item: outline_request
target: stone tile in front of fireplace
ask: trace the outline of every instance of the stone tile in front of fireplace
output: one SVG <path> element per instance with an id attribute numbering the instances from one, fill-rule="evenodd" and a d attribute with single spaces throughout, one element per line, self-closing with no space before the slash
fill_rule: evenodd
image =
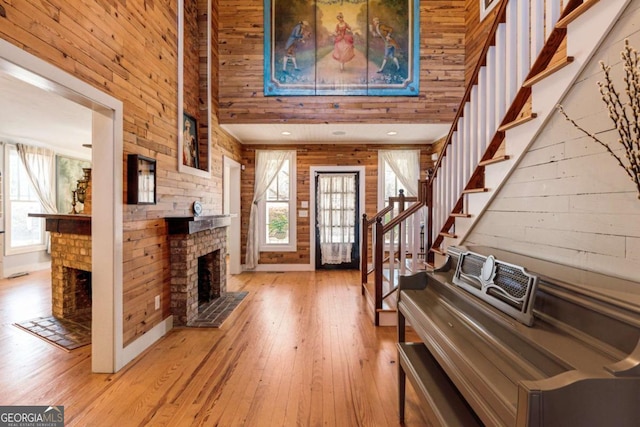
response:
<path id="1" fill-rule="evenodd" d="M 53 316 L 45 316 L 21 322 L 14 323 L 15 326 L 40 338 L 57 347 L 66 351 L 70 351 L 91 343 L 91 314 L 79 315 L 72 318 L 57 318 Z"/>
<path id="2" fill-rule="evenodd" d="M 198 318 L 189 324 L 190 327 L 215 328 L 220 327 L 223 323 L 231 314 L 234 310 L 242 301 L 249 292 L 226 292 L 224 295 L 210 302 L 201 304 L 198 309 Z"/>

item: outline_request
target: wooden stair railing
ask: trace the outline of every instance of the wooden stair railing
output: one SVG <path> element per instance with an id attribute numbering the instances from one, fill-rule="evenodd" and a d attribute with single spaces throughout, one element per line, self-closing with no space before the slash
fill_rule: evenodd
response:
<path id="1" fill-rule="evenodd" d="M 388 214 L 392 214 L 397 204 L 404 209 L 404 204 L 407 202 L 414 202 L 418 200 L 416 197 L 410 197 L 404 196 L 404 190 L 400 190 L 400 195 L 396 197 L 390 197 L 389 200 L 388 205 L 382 209 L 370 218 L 365 213 L 362 217 L 362 229 L 361 254 L 361 263 L 360 267 L 361 273 L 361 283 L 366 285 L 368 275 L 373 272 L 374 268 L 369 268 L 368 263 L 369 232 L 374 224 L 376 223 L 377 218 L 384 218 Z M 364 293 L 364 286 L 362 289 L 362 293 Z"/>
<path id="2" fill-rule="evenodd" d="M 368 253 L 370 231 L 378 218 L 383 218 L 389 213 L 393 211 L 394 205 L 390 202 L 388 205 L 369 219 L 366 213 L 362 215 L 362 235 L 360 257 L 361 285 L 362 283 L 361 291 L 364 296 L 365 290 L 365 286 L 368 281 L 368 276 L 373 272 L 373 268 L 370 269 L 368 261 L 369 257 L 369 251 Z M 375 241 L 372 235 L 372 242 Z"/>
<path id="3" fill-rule="evenodd" d="M 431 232 L 435 235 L 426 260 L 433 265 L 434 254 L 445 252 L 441 246 L 445 236 L 455 235 L 455 217 L 466 217 L 464 194 L 487 190 L 484 186 L 484 167 L 494 163 L 509 160 L 509 156 L 500 153 L 507 129 L 535 118 L 535 113 L 531 109 L 531 84 L 571 63 L 573 58 L 562 55 L 566 34 L 566 25 L 594 4 L 598 0 L 532 0 L 528 3 L 517 0 L 502 0 L 497 7 L 496 18 L 491 27 L 487 39 L 439 156 L 428 184 L 433 198 L 429 206 L 429 218 L 433 220 Z M 512 67 L 496 65 L 510 61 Z M 523 15 L 522 10 L 527 9 L 532 15 Z M 536 58 L 531 66 L 528 58 Z M 507 84 L 496 84 L 504 80 Z"/>
<path id="4" fill-rule="evenodd" d="M 406 242 L 404 242 L 404 228 L 408 220 L 415 220 L 416 216 L 429 201 L 429 189 L 426 179 L 419 182 L 419 197 L 406 197 L 402 194 L 398 197 L 390 198 L 389 205 L 383 209 L 370 219 L 365 214 L 362 219 L 363 231 L 361 257 L 362 294 L 365 294 L 369 274 L 373 273 L 374 284 L 373 288 L 374 312 L 374 325 L 379 326 L 379 314 L 382 310 L 384 300 L 395 292 L 396 286 L 392 284 L 392 289 L 385 293 L 383 289 L 385 262 L 390 266 L 390 278 L 394 277 L 395 254 L 399 254 L 400 266 L 404 265 L 406 250 Z M 390 248 L 388 257 L 385 257 L 385 235 L 391 233 L 390 241 L 393 247 L 393 234 L 398 226 L 399 232 L 399 249 Z M 370 228 L 372 232 L 372 268 L 368 269 L 368 239 Z M 425 232 L 426 241 L 422 249 L 423 252 L 431 246 L 430 226 Z M 392 212 L 397 202 L 399 213 L 383 224 L 384 217 Z M 415 266 L 416 253 L 412 257 Z M 406 202 L 413 202 L 407 207 Z"/>

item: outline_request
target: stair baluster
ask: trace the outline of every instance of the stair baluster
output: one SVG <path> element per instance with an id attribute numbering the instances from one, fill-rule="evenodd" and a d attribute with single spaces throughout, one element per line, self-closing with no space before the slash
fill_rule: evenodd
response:
<path id="1" fill-rule="evenodd" d="M 466 194 L 477 188 L 485 192 L 482 171 L 478 172 L 479 162 L 490 160 L 498 150 L 504 138 L 504 131 L 499 129 L 509 111 L 517 96 L 523 96 L 518 92 L 549 37 L 552 37 L 556 22 L 583 2 L 575 0 L 532 0 L 528 2 L 503 0 L 499 5 L 495 21 L 489 33 L 488 38 L 462 102 L 456 118 L 437 161 L 432 183 L 434 194 L 432 210 L 434 242 L 432 249 L 443 249 L 455 233 L 455 220 L 450 216 L 454 213 L 464 213 L 468 207 Z M 509 157 L 499 153 L 501 161 Z"/>

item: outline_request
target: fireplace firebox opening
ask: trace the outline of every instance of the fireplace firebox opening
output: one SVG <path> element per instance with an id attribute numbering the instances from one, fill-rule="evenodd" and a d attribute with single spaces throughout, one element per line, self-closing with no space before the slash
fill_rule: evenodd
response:
<path id="1" fill-rule="evenodd" d="M 91 272 L 64 266 L 63 279 L 64 286 L 66 290 L 63 295 L 63 318 L 70 319 L 90 319 L 92 311 L 92 276 Z"/>
<path id="2" fill-rule="evenodd" d="M 221 293 L 220 284 L 221 284 L 220 275 L 220 250 L 216 250 L 198 258 L 198 301 L 199 305 L 208 303 L 220 297 Z"/>

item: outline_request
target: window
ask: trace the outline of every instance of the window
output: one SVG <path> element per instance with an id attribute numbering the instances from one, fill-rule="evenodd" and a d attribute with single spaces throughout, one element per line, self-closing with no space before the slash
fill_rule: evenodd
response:
<path id="1" fill-rule="evenodd" d="M 261 233 L 260 250 L 265 251 L 296 251 L 296 242 L 295 175 L 295 152 L 291 151 L 288 157 L 283 162 L 275 177 L 268 187 L 265 196 L 261 202 Z"/>
<path id="2" fill-rule="evenodd" d="M 6 143 L 7 149 L 5 153 L 8 159 L 6 163 L 7 179 L 5 194 L 8 194 L 7 201 L 7 239 L 8 245 L 6 249 L 7 254 L 13 254 L 22 253 L 45 249 L 44 228 L 44 219 L 28 217 L 28 213 L 40 213 L 44 212 L 43 208 L 17 152 L 15 146 Z"/>
<path id="3" fill-rule="evenodd" d="M 381 209 L 387 206 L 390 198 L 399 196 L 399 190 L 403 189 L 405 197 L 418 195 L 419 166 L 420 150 L 379 150 L 378 181 L 378 208 Z"/>
<path id="4" fill-rule="evenodd" d="M 389 205 L 389 198 L 399 196 L 399 190 L 404 190 L 405 197 L 416 196 L 418 193 L 418 180 L 420 179 L 419 166 L 420 150 L 379 150 L 378 183 L 378 208 L 380 210 Z M 412 241 L 410 238 L 413 232 L 413 223 L 409 221 L 404 229 L 406 234 L 406 240 L 410 245 Z M 393 213 L 388 213 L 385 217 L 383 222 L 387 222 L 393 217 L 397 216 L 399 212 L 398 206 L 396 205 Z M 385 243 L 390 244 L 390 234 L 385 234 Z M 396 231 L 394 234 L 394 242 L 398 243 L 399 236 Z M 404 208 L 408 207 L 407 203 Z"/>
<path id="5" fill-rule="evenodd" d="M 383 167 L 384 172 L 383 179 L 383 185 L 384 189 L 383 198 L 383 206 L 388 206 L 389 198 L 399 196 L 399 190 L 404 189 L 404 187 L 401 183 L 399 179 L 385 160 Z M 407 195 L 406 192 L 405 190 L 405 195 Z"/>

